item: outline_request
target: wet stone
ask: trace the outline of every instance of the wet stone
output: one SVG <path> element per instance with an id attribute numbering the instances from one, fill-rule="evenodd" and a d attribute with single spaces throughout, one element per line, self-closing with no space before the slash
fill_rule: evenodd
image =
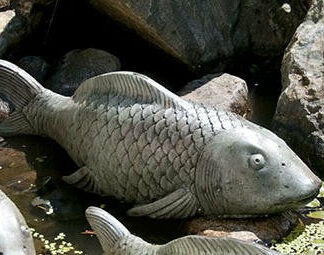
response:
<path id="1" fill-rule="evenodd" d="M 297 214 L 292 212 L 288 212 L 280 215 L 276 215 L 263 218 L 239 219 L 221 219 L 213 217 L 203 217 L 187 220 L 183 223 L 183 234 L 195 234 L 212 236 L 217 237 L 232 237 L 247 241 L 260 241 L 267 243 L 272 240 L 279 240 L 285 236 L 297 223 Z"/>
<path id="2" fill-rule="evenodd" d="M 187 84 L 183 89 L 177 93 L 184 99 L 218 108 L 233 112 L 245 117 L 247 117 L 250 112 L 248 98 L 248 90 L 246 82 L 238 77 L 225 73 L 218 74 L 208 74 L 197 80 L 192 81 Z"/>

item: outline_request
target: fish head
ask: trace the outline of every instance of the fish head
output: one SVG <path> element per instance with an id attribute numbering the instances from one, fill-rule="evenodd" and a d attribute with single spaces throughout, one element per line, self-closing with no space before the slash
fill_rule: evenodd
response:
<path id="1" fill-rule="evenodd" d="M 0 190 L 0 210 L 1 214 L 0 221 L 0 254 L 21 255 L 36 255 L 32 236 L 30 231 L 23 217 L 18 209 L 12 201 Z"/>
<path id="2" fill-rule="evenodd" d="M 250 217 L 278 213 L 298 208 L 306 204 L 316 197 L 321 187 L 321 181 L 287 145 L 284 141 L 273 133 L 259 126 L 252 124 L 245 127 L 225 131 L 215 136 L 202 152 L 197 165 L 195 183 L 196 193 L 203 215 L 217 215 L 221 217 Z"/>

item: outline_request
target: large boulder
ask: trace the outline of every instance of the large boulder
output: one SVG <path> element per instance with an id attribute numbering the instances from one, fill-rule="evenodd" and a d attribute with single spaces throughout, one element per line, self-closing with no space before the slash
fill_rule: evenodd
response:
<path id="1" fill-rule="evenodd" d="M 238 114 L 245 117 L 249 114 L 248 95 L 248 89 L 245 81 L 239 78 L 232 75 L 225 73 L 221 74 L 210 74 L 205 76 L 198 80 L 193 81 L 189 83 L 181 90 L 178 93 L 182 98 L 214 107 L 224 109 Z"/>
<path id="2" fill-rule="evenodd" d="M 324 2 L 321 0 L 314 0 L 305 20 L 298 28 L 291 41 L 287 49 L 282 62 L 282 77 L 283 91 L 279 99 L 274 119 L 274 129 L 279 135 L 285 139 L 288 143 L 304 160 L 307 163 L 321 174 L 324 175 L 324 74 L 324 42 Z"/>
<path id="3" fill-rule="evenodd" d="M 71 96 L 80 84 L 85 80 L 94 76 L 109 72 L 120 70 L 121 65 L 119 59 L 113 55 L 105 51 L 97 49 L 90 48 L 82 50 L 79 49 L 68 52 L 63 58 L 57 66 L 54 73 L 45 83 L 46 86 L 55 92 L 68 96 Z"/>
<path id="4" fill-rule="evenodd" d="M 97 9 L 107 14 L 114 19 L 126 25 L 137 32 L 140 36 L 148 40 L 197 71 L 208 69 L 218 71 L 223 69 L 229 58 L 240 56 L 249 53 L 259 56 L 277 56 L 283 53 L 285 47 L 297 27 L 302 21 L 306 13 L 306 1 L 294 0 L 288 2 L 273 0 L 268 1 L 248 0 L 207 0 L 203 1 L 187 0 L 183 1 L 165 0 L 161 1 L 143 0 L 89 0 Z"/>

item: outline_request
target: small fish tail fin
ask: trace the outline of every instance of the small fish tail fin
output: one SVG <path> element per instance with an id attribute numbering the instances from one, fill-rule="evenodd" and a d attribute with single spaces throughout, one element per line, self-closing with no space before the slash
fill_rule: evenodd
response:
<path id="1" fill-rule="evenodd" d="M 126 236 L 131 235 L 124 225 L 123 225 L 115 218 L 104 210 L 97 207 L 89 207 L 86 211 L 86 217 L 89 223 L 96 234 L 104 251 L 110 251 L 120 239 Z"/>
<path id="2" fill-rule="evenodd" d="M 44 89 L 35 79 L 26 72 L 15 65 L 4 60 L 0 60 L 0 136 L 8 136 L 20 134 L 33 134 L 34 130 L 27 120 L 23 112 L 24 107 L 28 105 L 31 100 L 38 94 L 42 92 Z"/>

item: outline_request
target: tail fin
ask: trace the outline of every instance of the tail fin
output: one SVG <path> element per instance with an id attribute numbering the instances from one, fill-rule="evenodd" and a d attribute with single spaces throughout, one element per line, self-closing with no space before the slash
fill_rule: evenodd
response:
<path id="1" fill-rule="evenodd" d="M 86 211 L 86 217 L 91 226 L 95 232 L 97 236 L 104 251 L 110 251 L 118 241 L 122 238 L 126 236 L 131 235 L 129 231 L 115 218 L 111 215 L 102 209 L 95 207 L 89 207 Z"/>
<path id="2" fill-rule="evenodd" d="M 5 107 L 9 112 L 2 113 L 2 116 L 6 116 L 2 122 L 0 118 L 0 136 L 7 136 L 19 134 L 33 134 L 33 129 L 28 122 L 25 117 L 23 113 L 23 109 L 37 94 L 41 93 L 44 89 L 34 78 L 24 71 L 17 66 L 9 62 L 0 59 L 0 104 L 6 105 L 8 107 Z"/>

